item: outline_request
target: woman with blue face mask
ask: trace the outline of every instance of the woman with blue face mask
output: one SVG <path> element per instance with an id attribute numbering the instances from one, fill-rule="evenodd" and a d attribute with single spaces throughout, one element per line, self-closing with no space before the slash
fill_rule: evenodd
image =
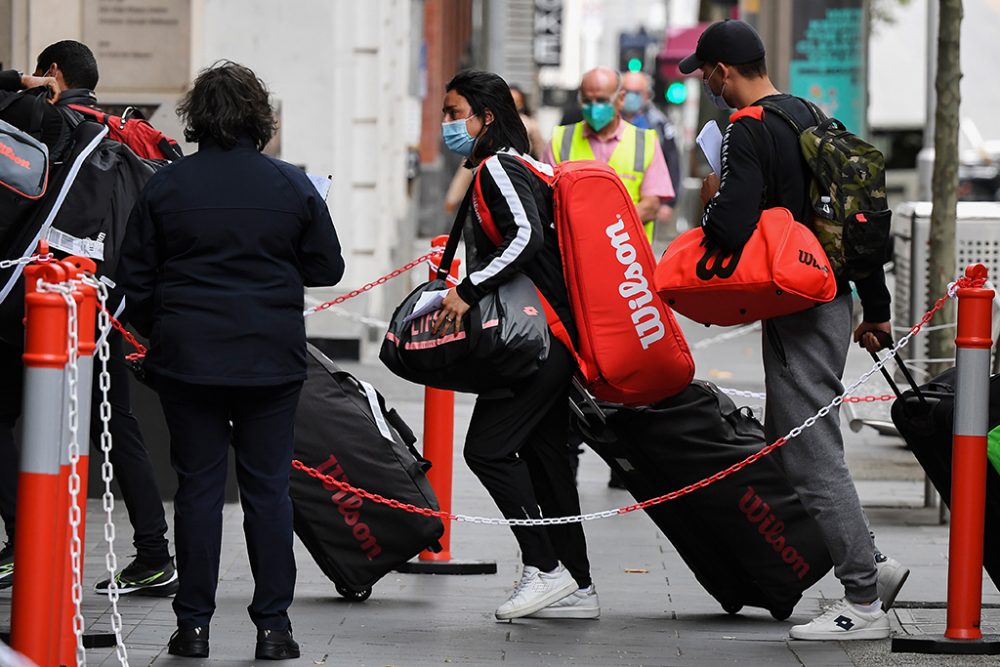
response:
<path id="1" fill-rule="evenodd" d="M 435 324 L 438 335 L 460 334 L 469 305 L 520 273 L 530 278 L 558 315 L 575 341 L 576 335 L 554 226 L 551 189 L 539 174 L 552 175 L 552 168 L 529 157 L 529 139 L 506 82 L 493 73 L 465 70 L 448 82 L 443 107 L 442 138 L 449 149 L 468 158 L 468 164 L 475 172 L 472 189 L 474 215 L 466 231 L 468 275 L 445 298 Z M 535 375 L 505 389 L 477 399 L 466 438 L 464 456 L 506 518 L 532 519 L 579 514 L 580 506 L 567 446 L 569 385 L 577 366 L 570 352 L 553 337 L 548 357 Z M 528 616 L 535 618 L 598 618 L 601 608 L 592 582 L 582 526 L 578 524 L 512 528 L 523 558 L 522 576 L 509 599 L 495 611 L 499 621 Z"/>

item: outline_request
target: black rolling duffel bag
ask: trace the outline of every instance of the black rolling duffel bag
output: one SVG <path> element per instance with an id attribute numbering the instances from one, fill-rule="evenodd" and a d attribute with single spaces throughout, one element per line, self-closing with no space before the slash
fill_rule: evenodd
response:
<path id="1" fill-rule="evenodd" d="M 436 497 L 424 474 L 431 464 L 416 451 L 414 434 L 394 410 L 387 410 L 384 400 L 372 386 L 343 371 L 311 344 L 308 348 L 308 375 L 300 398 L 295 425 L 294 458 L 338 480 L 407 504 L 438 509 Z M 441 550 L 438 541 L 445 530 L 440 519 L 405 512 L 361 498 L 293 469 L 290 479 L 295 531 L 319 566 L 334 583 L 340 595 L 357 600 L 368 599 L 372 587 L 382 576 L 427 548 Z"/>
<path id="2" fill-rule="evenodd" d="M 729 613 L 736 614 L 744 605 L 765 608 L 778 620 L 789 618 L 802 593 L 830 571 L 832 563 L 815 521 L 807 514 L 774 456 L 766 456 L 742 470 L 691 494 L 645 509 L 649 516 L 671 542 L 702 585 Z M 646 408 L 633 408 L 593 402 L 577 384 L 573 391 L 576 419 L 585 441 L 617 472 L 636 501 L 644 501 L 686 486 L 733 465 L 766 446 L 762 426 L 747 408 L 739 409 L 711 383 L 695 380 L 682 393 Z M 785 446 L 798 446 L 794 440 Z"/>
<path id="3" fill-rule="evenodd" d="M 957 369 L 951 368 L 918 388 L 914 387 L 902 394 L 892 407 L 892 420 L 945 503 L 950 506 L 952 478 L 952 443 L 954 420 L 954 404 Z M 984 567 L 995 584 L 1000 586 L 1000 476 L 994 466 L 987 463 L 987 473 L 984 554 Z M 989 414 L 988 429 L 992 431 L 1000 426 L 1000 375 L 993 375 L 990 379 Z"/>

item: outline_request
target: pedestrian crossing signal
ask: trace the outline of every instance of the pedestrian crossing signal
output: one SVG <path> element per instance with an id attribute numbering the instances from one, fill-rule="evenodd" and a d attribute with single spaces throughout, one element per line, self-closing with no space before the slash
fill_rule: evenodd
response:
<path id="1" fill-rule="evenodd" d="M 642 59 L 636 57 L 632 57 L 628 62 L 627 69 L 632 72 L 637 72 L 642 71 L 643 67 Z"/>
<path id="2" fill-rule="evenodd" d="M 673 104 L 681 104 L 685 102 L 687 98 L 687 86 L 682 82 L 676 81 L 669 84 L 664 96 L 667 102 Z"/>

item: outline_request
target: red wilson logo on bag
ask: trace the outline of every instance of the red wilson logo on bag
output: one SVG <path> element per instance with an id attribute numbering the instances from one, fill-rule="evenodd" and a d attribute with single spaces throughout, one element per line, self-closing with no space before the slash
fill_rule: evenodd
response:
<path id="1" fill-rule="evenodd" d="M 739 502 L 739 507 L 750 523 L 758 526 L 757 531 L 764 539 L 801 580 L 808 574 L 810 567 L 794 546 L 786 544 L 786 539 L 782 534 L 786 525 L 772 513 L 770 505 L 762 500 L 756 493 L 753 487 L 748 486 L 745 494 Z"/>
<path id="2" fill-rule="evenodd" d="M 335 486 L 323 483 L 325 490 L 336 492 L 331 496 L 331 501 L 335 504 L 346 525 L 350 528 L 354 538 L 358 543 L 359 548 L 365 553 L 369 561 L 374 560 L 382 551 L 369 526 L 361 520 L 361 508 L 365 502 L 355 494 L 340 490 Z M 342 482 L 351 483 L 333 453 L 327 460 L 316 467 L 316 470 Z"/>
<path id="3" fill-rule="evenodd" d="M 0 143 L 0 155 L 2 155 L 18 166 L 27 170 L 31 168 L 31 165 L 29 161 L 17 155 L 11 147 L 4 143 Z"/>

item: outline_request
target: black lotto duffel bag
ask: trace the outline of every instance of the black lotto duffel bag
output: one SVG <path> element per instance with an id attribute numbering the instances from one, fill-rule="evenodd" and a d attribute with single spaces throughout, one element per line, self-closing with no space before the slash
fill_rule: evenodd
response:
<path id="1" fill-rule="evenodd" d="M 438 510 L 438 503 L 425 474 L 431 464 L 416 451 L 414 434 L 394 410 L 387 410 L 383 398 L 371 385 L 342 370 L 311 344 L 308 349 L 308 377 L 304 384 L 296 416 L 294 458 L 341 482 L 406 503 Z M 293 469 L 290 479 L 295 531 L 319 566 L 343 596 L 362 601 L 371 594 L 371 588 L 382 576 L 427 548 L 437 551 L 444 527 L 440 519 L 409 513 L 367 500 Z"/>
<path id="2" fill-rule="evenodd" d="M 833 567 L 816 522 L 808 515 L 772 454 L 705 488 L 644 510 L 674 546 L 702 586 L 730 613 L 736 614 L 744 605 L 765 608 L 778 620 L 788 619 L 801 595 Z M 619 475 L 638 502 L 657 497 L 710 476 L 761 450 L 766 445 L 762 426 L 747 408 L 739 409 L 711 383 L 695 380 L 682 393 L 646 408 L 634 408 L 594 402 L 576 382 L 572 394 L 576 421 L 585 440 Z M 798 446 L 794 440 L 785 446 Z"/>
<path id="3" fill-rule="evenodd" d="M 442 257 L 436 279 L 420 286 L 406 297 L 394 313 L 380 351 L 380 359 L 390 371 L 402 378 L 418 384 L 443 389 L 473 393 L 482 393 L 506 387 L 535 373 L 548 356 L 550 337 L 546 318 L 536 287 L 526 275 L 519 274 L 473 305 L 463 318 L 459 330 L 440 337 L 433 331 L 440 310 L 435 310 L 413 317 L 425 292 L 448 289 L 447 280 L 468 211 L 472 190 L 471 186 L 461 205 Z"/>
<path id="4" fill-rule="evenodd" d="M 955 389 L 957 369 L 952 368 L 922 385 L 904 392 L 892 406 L 891 413 L 893 422 L 946 504 L 950 505 L 952 481 L 952 459 Z M 1000 586 L 1000 476 L 994 466 L 987 462 L 984 556 L 984 567 L 995 584 Z M 990 379 L 988 431 L 995 429 L 1000 425 L 1000 375 L 993 375 Z"/>

